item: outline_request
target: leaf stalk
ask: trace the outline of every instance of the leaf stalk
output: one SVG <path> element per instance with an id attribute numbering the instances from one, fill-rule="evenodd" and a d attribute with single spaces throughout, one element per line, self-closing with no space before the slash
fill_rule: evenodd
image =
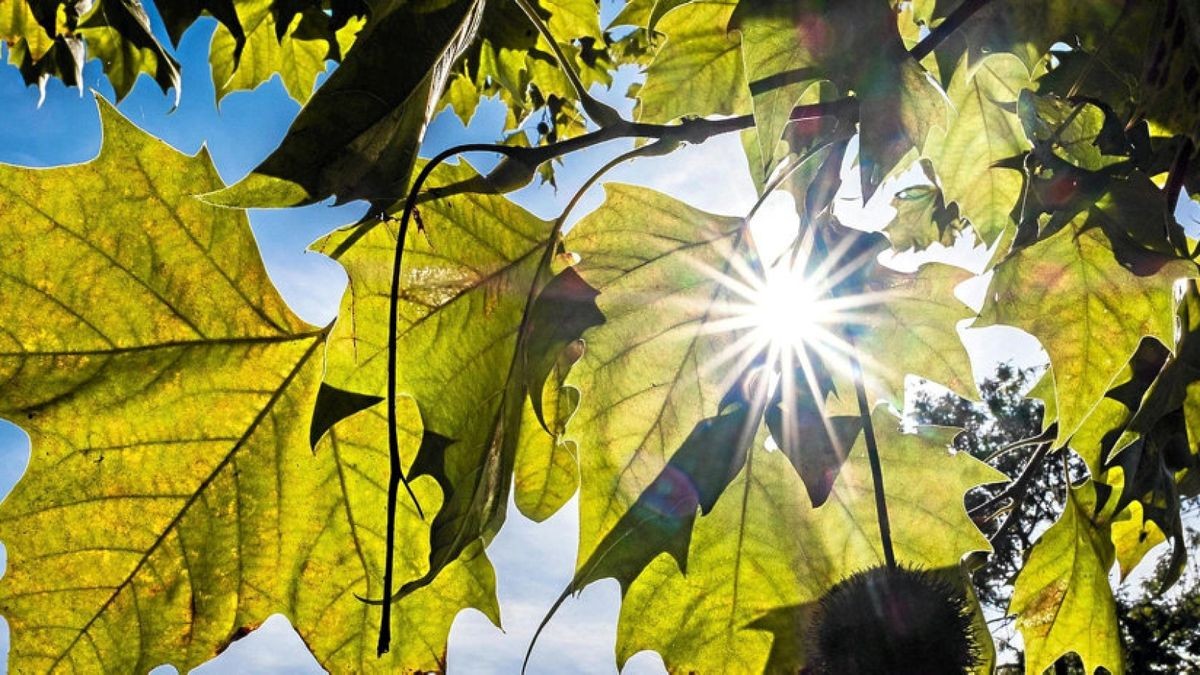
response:
<path id="1" fill-rule="evenodd" d="M 859 359 L 857 347 L 851 337 L 850 362 L 866 447 L 871 470 L 874 496 L 881 544 L 886 565 L 891 569 L 897 566 L 892 540 L 890 521 L 887 508 L 883 473 L 870 409 L 864 383 L 863 370 Z"/>

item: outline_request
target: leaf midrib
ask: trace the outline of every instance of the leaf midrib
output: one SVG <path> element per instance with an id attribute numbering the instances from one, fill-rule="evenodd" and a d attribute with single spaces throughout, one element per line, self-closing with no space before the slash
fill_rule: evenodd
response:
<path id="1" fill-rule="evenodd" d="M 51 357 L 98 356 L 120 355 L 134 353 L 151 352 L 156 350 L 212 346 L 227 346 L 286 343 L 324 335 L 327 329 L 315 329 L 308 331 L 285 335 L 245 336 L 188 340 L 175 340 L 122 347 L 116 346 L 107 348 L 87 349 L 38 350 L 0 352 L 0 358 Z"/>

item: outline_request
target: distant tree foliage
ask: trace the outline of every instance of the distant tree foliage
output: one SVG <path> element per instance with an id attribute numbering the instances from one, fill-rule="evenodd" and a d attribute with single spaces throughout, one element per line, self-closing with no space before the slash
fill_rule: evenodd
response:
<path id="1" fill-rule="evenodd" d="M 1042 430 L 1043 403 L 1025 394 L 1042 373 L 1036 368 L 1018 368 L 1003 362 L 979 384 L 981 401 L 970 401 L 950 392 L 937 393 L 926 387 L 915 390 L 908 413 L 914 423 L 957 427 L 963 430 L 954 440 L 955 449 L 985 459 L 1014 479 L 1022 472 L 1034 445 L 1013 448 L 1022 441 L 1038 438 Z M 1159 561 L 1157 573 L 1116 595 L 1127 672 L 1153 674 L 1200 673 L 1200 576 L 1194 568 L 1177 587 L 1160 597 L 1164 590 L 1158 580 L 1168 559 Z M 1038 533 L 1056 519 L 1061 510 L 1064 481 L 1061 464 L 1050 463 L 1033 479 L 1023 509 L 1015 512 L 1014 522 L 1006 526 L 1004 537 L 993 538 L 994 551 L 972 576 L 980 601 L 1002 617 L 1012 596 L 1012 583 Z M 1193 525 L 1187 532 L 1193 548 L 1200 539 L 1195 519 L 1200 516 L 1200 502 L 1193 498 L 1183 505 Z M 982 487 L 966 495 L 969 509 L 994 497 L 1001 487 Z M 1023 655 L 1015 645 L 1007 641 L 1001 646 L 1017 658 L 1015 664 L 999 666 L 1001 672 L 1020 673 L 1024 667 Z M 1084 673 L 1077 658 L 1063 657 L 1056 666 L 1056 672 Z M 980 523 L 992 535 L 1001 527 L 998 520 Z"/>

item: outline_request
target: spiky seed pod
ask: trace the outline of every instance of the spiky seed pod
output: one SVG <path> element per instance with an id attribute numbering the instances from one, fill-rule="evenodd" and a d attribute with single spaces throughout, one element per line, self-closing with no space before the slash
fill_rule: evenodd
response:
<path id="1" fill-rule="evenodd" d="M 972 629 L 972 611 L 963 592 L 932 572 L 905 568 L 880 566 L 856 573 L 835 585 L 821 601 L 814 617 L 808 641 L 809 671 L 815 675 L 961 675 L 970 671 L 979 662 L 978 649 Z"/>

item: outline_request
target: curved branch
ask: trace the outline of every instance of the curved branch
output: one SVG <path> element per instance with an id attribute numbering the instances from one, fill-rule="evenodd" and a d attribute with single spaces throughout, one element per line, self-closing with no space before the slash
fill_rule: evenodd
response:
<path id="1" fill-rule="evenodd" d="M 386 553 L 383 583 L 383 598 L 392 598 L 394 563 L 396 506 L 399 488 L 402 483 L 416 507 L 418 514 L 424 519 L 424 512 L 403 471 L 398 439 L 396 394 L 397 390 L 397 348 L 399 293 L 404 245 L 420 189 L 434 169 L 444 161 L 462 152 L 480 151 L 501 152 L 495 145 L 472 144 L 451 148 L 438 154 L 423 167 L 409 192 L 400 222 L 392 269 L 388 324 L 387 399 L 389 467 L 386 526 Z M 382 609 L 377 654 L 381 655 L 390 649 L 390 603 L 385 602 Z"/>
<path id="2" fill-rule="evenodd" d="M 989 464 L 1009 452 L 1033 445 L 1037 445 L 1054 439 L 1057 433 L 1057 428 L 1052 425 L 1036 436 L 1019 440 L 1008 444 L 990 453 L 983 461 Z"/>

